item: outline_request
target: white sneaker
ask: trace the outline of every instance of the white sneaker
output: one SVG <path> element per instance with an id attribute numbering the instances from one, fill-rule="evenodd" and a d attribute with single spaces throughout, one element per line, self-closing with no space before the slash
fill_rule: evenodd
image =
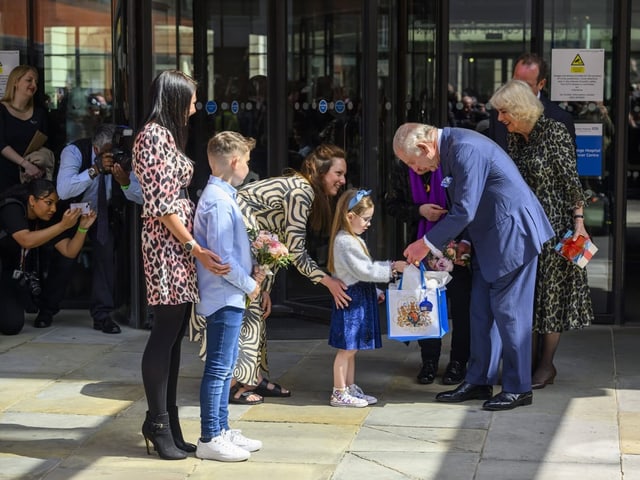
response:
<path id="1" fill-rule="evenodd" d="M 369 395 L 365 394 L 359 386 L 355 384 L 353 384 L 348 387 L 349 394 L 354 397 L 367 401 L 368 405 L 372 405 L 377 403 L 377 398 Z"/>
<path id="2" fill-rule="evenodd" d="M 348 388 L 343 389 L 333 389 L 332 395 L 330 399 L 330 405 L 336 407 L 353 407 L 360 408 L 368 406 L 368 402 L 363 399 L 357 398 L 349 394 Z"/>
<path id="3" fill-rule="evenodd" d="M 196 458 L 215 460 L 225 462 L 236 462 L 248 460 L 251 454 L 248 451 L 241 448 L 226 440 L 222 433 L 208 442 L 198 441 L 196 453 Z"/>
<path id="4" fill-rule="evenodd" d="M 239 429 L 231 429 L 222 432 L 222 436 L 228 441 L 236 446 L 241 448 L 249 452 L 254 452 L 260 450 L 262 447 L 262 442 L 259 440 L 251 439 L 244 436 Z"/>

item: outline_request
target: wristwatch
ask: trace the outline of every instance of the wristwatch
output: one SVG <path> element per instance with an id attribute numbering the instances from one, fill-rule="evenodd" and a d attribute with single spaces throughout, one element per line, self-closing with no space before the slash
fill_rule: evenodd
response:
<path id="1" fill-rule="evenodd" d="M 95 179 L 98 175 L 99 173 L 96 168 L 92 166 L 88 170 L 88 174 L 91 179 Z"/>
<path id="2" fill-rule="evenodd" d="M 191 254 L 193 250 L 197 244 L 194 238 L 193 240 L 186 242 L 183 246 L 186 253 Z"/>

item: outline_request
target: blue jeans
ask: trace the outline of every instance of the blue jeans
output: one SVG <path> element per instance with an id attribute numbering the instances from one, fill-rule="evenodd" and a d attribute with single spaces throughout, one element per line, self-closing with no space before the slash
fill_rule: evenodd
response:
<path id="1" fill-rule="evenodd" d="M 233 369 L 238 356 L 239 335 L 243 317 L 244 309 L 233 307 L 224 307 L 208 317 L 206 333 L 207 345 L 207 356 L 200 391 L 201 419 L 201 437 L 206 438 L 219 436 L 222 430 L 228 430 L 228 406 Z"/>

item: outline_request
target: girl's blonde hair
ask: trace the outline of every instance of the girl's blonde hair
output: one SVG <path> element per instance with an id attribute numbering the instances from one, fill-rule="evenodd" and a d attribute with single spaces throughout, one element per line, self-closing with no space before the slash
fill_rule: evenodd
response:
<path id="1" fill-rule="evenodd" d="M 359 192 L 365 192 L 354 188 L 345 191 L 338 200 L 331 228 L 329 247 L 328 260 L 327 265 L 329 272 L 335 273 L 334 256 L 334 245 L 335 239 L 339 231 L 343 230 L 353 236 L 357 236 L 353 231 L 348 217 L 348 213 L 352 213 L 359 216 L 363 215 L 366 210 L 373 208 L 374 204 L 369 192 L 364 194 L 360 200 L 355 203 L 350 209 L 349 206 Z M 363 249 L 366 255 L 370 257 L 368 250 L 364 244 Z"/>

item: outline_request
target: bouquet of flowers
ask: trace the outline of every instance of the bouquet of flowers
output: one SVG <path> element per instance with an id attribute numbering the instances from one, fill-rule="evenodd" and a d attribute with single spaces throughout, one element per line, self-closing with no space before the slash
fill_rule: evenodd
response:
<path id="1" fill-rule="evenodd" d="M 286 246 L 280 242 L 277 235 L 265 230 L 250 229 L 248 231 L 252 253 L 254 254 L 258 263 L 267 275 L 273 275 L 272 268 L 281 267 L 287 267 L 291 262 L 293 257 L 289 252 Z"/>
<path id="2" fill-rule="evenodd" d="M 451 240 L 447 245 L 443 251 L 443 256 L 439 257 L 430 251 L 427 255 L 426 260 L 427 265 L 431 270 L 451 272 L 453 270 L 454 264 L 462 262 L 463 266 L 468 266 L 470 263 L 470 254 L 466 253 L 457 258 L 457 243 L 455 240 Z"/>

